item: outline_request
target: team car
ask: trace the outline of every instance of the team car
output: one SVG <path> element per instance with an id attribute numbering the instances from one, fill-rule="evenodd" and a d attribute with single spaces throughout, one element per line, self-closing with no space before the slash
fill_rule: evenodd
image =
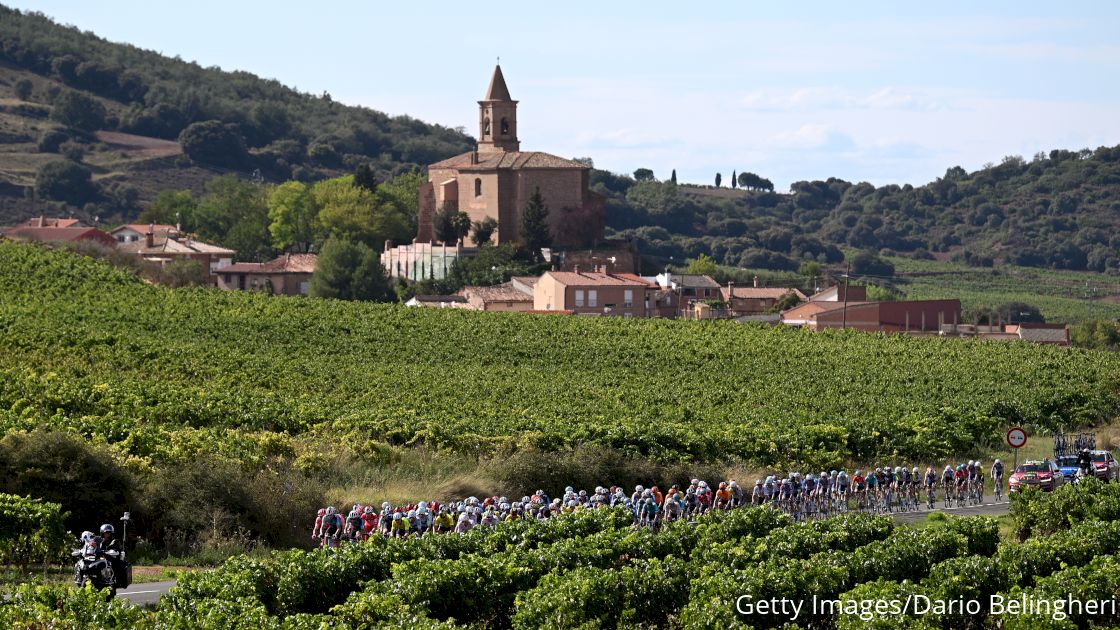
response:
<path id="1" fill-rule="evenodd" d="M 1030 460 L 1018 466 L 1009 478 L 1009 492 L 1018 492 L 1027 487 L 1037 487 L 1041 490 L 1049 492 L 1054 490 L 1065 482 L 1065 478 L 1056 463 L 1048 460 Z"/>

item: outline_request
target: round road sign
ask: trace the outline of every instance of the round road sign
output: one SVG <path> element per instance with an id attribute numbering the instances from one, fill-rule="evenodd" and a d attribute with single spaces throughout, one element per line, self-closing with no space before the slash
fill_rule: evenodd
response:
<path id="1" fill-rule="evenodd" d="M 1006 439 L 1007 443 L 1013 448 L 1017 449 L 1022 447 L 1025 445 L 1027 438 L 1026 432 L 1020 427 L 1013 427 L 1007 431 Z"/>

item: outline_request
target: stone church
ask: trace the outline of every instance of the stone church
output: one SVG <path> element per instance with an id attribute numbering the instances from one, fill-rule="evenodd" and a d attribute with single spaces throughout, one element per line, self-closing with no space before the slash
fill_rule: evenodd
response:
<path id="1" fill-rule="evenodd" d="M 479 102 L 479 141 L 476 150 L 429 165 L 427 184 L 421 189 L 418 243 L 429 243 L 435 240 L 432 224 L 436 213 L 449 206 L 468 215 L 473 222 L 489 217 L 498 221 L 498 227 L 492 239 L 499 243 L 518 243 L 521 216 L 534 190 L 538 188 L 549 211 L 549 224 L 555 247 L 585 247 L 603 238 L 605 197 L 589 190 L 590 167 L 583 163 L 542 152 L 521 150 L 518 134 L 517 101 L 512 99 L 500 66 L 496 66 L 484 99 Z"/>

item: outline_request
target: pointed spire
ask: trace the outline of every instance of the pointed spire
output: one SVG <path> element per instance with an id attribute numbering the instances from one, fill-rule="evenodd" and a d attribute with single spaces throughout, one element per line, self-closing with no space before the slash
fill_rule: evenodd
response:
<path id="1" fill-rule="evenodd" d="M 496 65 L 494 73 L 484 100 L 503 101 L 513 101 L 507 87 L 501 70 L 500 65 Z"/>

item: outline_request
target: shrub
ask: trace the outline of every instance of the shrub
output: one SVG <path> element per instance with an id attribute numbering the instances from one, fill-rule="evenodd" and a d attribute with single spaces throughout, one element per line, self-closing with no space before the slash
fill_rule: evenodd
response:
<path id="1" fill-rule="evenodd" d="M 80 205 L 84 203 L 91 197 L 95 195 L 95 190 L 91 183 L 91 175 L 88 169 L 75 162 L 67 160 L 47 162 L 40 167 L 36 175 L 35 187 L 40 197 L 47 199 L 67 202 L 76 205 Z"/>

